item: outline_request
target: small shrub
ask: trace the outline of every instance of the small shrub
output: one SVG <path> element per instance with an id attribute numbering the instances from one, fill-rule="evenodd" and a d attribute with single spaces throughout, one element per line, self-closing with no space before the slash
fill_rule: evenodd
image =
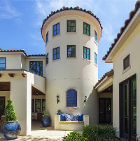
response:
<path id="1" fill-rule="evenodd" d="M 12 102 L 12 100 L 10 99 L 7 100 L 8 103 L 5 109 L 5 117 L 6 121 L 16 121 L 17 119 L 14 109 Z"/>
<path id="2" fill-rule="evenodd" d="M 87 138 L 88 140 L 89 141 L 110 141 L 108 140 L 112 141 L 110 140 L 114 141 L 115 139 L 115 129 L 111 126 L 102 126 L 99 125 L 95 126 L 87 126 L 83 127 L 83 136 Z"/>
<path id="3" fill-rule="evenodd" d="M 66 139 L 63 140 L 66 141 L 87 141 L 87 139 L 85 137 L 81 136 L 81 134 L 77 132 L 71 132 L 71 133 L 67 135 Z"/>

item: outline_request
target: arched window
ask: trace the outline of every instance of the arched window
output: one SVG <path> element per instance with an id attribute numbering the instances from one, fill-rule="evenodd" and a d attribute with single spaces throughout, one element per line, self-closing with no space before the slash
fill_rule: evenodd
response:
<path id="1" fill-rule="evenodd" d="M 77 107 L 77 91 L 73 89 L 69 89 L 66 93 L 66 97 L 67 107 Z"/>

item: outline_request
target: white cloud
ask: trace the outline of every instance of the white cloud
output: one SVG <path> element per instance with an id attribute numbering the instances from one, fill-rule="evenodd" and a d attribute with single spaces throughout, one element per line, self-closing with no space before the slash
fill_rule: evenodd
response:
<path id="1" fill-rule="evenodd" d="M 14 18 L 19 17 L 20 13 L 12 6 L 10 4 L 7 0 L 3 1 L 1 1 L 0 4 L 0 19 L 10 19 Z"/>

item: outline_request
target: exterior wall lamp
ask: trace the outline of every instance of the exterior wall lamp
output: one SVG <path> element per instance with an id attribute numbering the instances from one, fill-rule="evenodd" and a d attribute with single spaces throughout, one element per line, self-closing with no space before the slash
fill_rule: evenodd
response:
<path id="1" fill-rule="evenodd" d="M 87 96 L 85 96 L 84 103 L 87 101 Z"/>
<path id="2" fill-rule="evenodd" d="M 57 105 L 60 101 L 60 98 L 58 94 L 57 97 Z"/>

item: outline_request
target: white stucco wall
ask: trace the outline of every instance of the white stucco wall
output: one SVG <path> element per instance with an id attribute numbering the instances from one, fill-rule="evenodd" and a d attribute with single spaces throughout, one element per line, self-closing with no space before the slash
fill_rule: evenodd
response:
<path id="1" fill-rule="evenodd" d="M 140 24 L 137 25 L 137 26 L 130 35 L 122 46 L 121 48 L 114 58 L 116 58 L 113 63 L 114 72 L 113 87 L 113 126 L 117 129 L 117 133 L 119 137 L 119 83 L 132 76 L 135 74 L 136 74 L 137 92 L 136 91 L 137 95 L 137 134 L 139 137 L 140 133 L 140 101 L 139 103 L 140 95 L 140 86 L 139 88 L 140 82 L 140 68 L 139 63 L 138 63 L 140 59 L 140 54 L 139 56 L 140 50 Z M 123 59 L 130 54 L 130 69 L 129 69 L 125 72 L 123 72 Z"/>
<path id="2" fill-rule="evenodd" d="M 93 87 L 98 80 L 98 67 L 99 66 L 94 63 L 94 52 L 98 53 L 97 42 L 95 42 L 94 37 L 94 28 L 97 32 L 97 26 L 95 26 L 94 22 L 89 20 L 86 16 L 81 16 L 68 14 L 64 16 L 59 16 L 53 20 L 48 24 L 46 30 L 45 28 L 46 33 L 49 32 L 49 40 L 47 44 L 46 45 L 46 54 L 49 53 L 49 62 L 46 66 L 46 76 L 47 80 L 46 87 L 46 94 L 47 107 L 51 116 L 52 120 L 52 126 L 54 122 L 54 116 L 56 115 L 57 111 L 57 110 L 61 110 L 62 112 L 77 113 L 85 113 L 89 112 L 84 110 L 84 102 L 85 96 L 90 97 L 88 96 L 92 93 Z M 70 108 L 66 107 L 66 91 L 71 88 L 77 90 L 78 97 L 77 104 L 78 104 L 77 108 Z M 76 45 L 76 58 L 67 58 L 67 45 Z M 67 20 L 76 20 L 76 32 L 67 32 Z M 60 35 L 54 36 L 53 38 L 52 32 L 52 28 L 55 23 L 60 23 Z M 83 46 L 90 48 L 90 60 L 84 59 L 83 58 Z M 60 47 L 60 59 L 57 60 L 53 60 L 53 48 L 57 48 L 55 47 Z M 90 36 L 83 34 L 83 22 L 90 24 Z M 60 101 L 57 105 L 56 96 L 59 95 L 60 97 Z M 93 108 L 90 108 L 86 110 L 90 110 Z"/>

